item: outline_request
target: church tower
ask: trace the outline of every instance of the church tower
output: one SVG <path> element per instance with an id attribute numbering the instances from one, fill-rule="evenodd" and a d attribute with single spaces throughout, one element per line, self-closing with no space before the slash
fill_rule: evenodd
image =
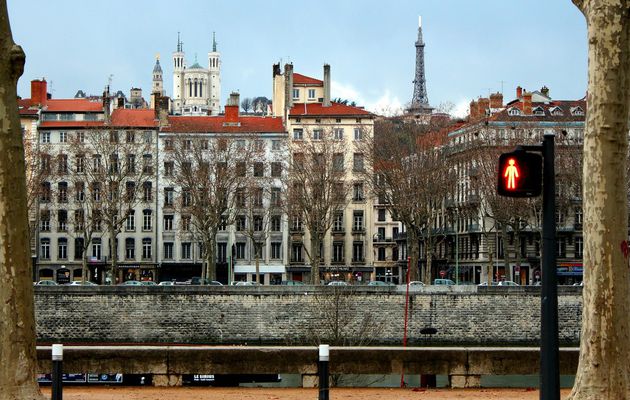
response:
<path id="1" fill-rule="evenodd" d="M 185 66 L 185 62 L 184 59 L 185 55 L 183 51 L 183 44 L 180 39 L 179 33 L 178 31 L 177 50 L 173 54 L 173 108 L 176 110 L 181 110 L 182 106 L 182 100 L 183 86 L 184 82 L 183 82 Z"/>
<path id="2" fill-rule="evenodd" d="M 414 85 L 414 90 L 411 105 L 408 111 L 409 113 L 418 114 L 431 114 L 433 109 L 429 105 L 426 87 L 424 56 L 424 49 L 425 45 L 423 41 L 422 30 L 422 20 L 420 15 L 419 17 L 418 37 L 415 43 L 416 51 L 416 63 Z"/>
<path id="3" fill-rule="evenodd" d="M 156 58 L 156 63 L 153 70 L 152 93 L 157 93 L 162 96 L 164 95 L 163 82 L 163 72 L 159 60 L 159 54 Z"/>
<path id="4" fill-rule="evenodd" d="M 213 31 L 213 38 L 212 51 L 208 53 L 209 89 L 209 94 L 208 105 L 212 115 L 218 115 L 220 112 L 220 98 L 221 92 L 220 69 L 220 54 L 217 50 L 217 44 L 215 34 Z"/>

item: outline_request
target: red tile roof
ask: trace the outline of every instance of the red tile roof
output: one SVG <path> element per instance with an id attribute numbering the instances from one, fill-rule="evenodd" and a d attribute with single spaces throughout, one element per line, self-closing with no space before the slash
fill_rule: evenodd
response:
<path id="1" fill-rule="evenodd" d="M 18 99 L 18 106 L 19 114 L 22 116 L 36 116 L 38 113 L 38 108 L 36 107 L 32 107 L 31 109 L 31 104 L 30 99 Z"/>
<path id="2" fill-rule="evenodd" d="M 98 121 L 44 121 L 39 125 L 39 129 L 54 128 L 83 128 L 100 127 L 104 127 L 104 121 L 100 120 Z"/>
<path id="3" fill-rule="evenodd" d="M 313 78 L 297 73 L 293 73 L 293 83 L 296 84 L 303 84 L 314 85 L 323 86 L 323 82 L 324 81 Z"/>
<path id="4" fill-rule="evenodd" d="M 338 103 L 332 102 L 330 107 L 323 107 L 323 103 L 300 103 L 294 104 L 289 113 L 290 116 L 304 116 L 308 115 L 319 116 L 372 116 L 373 114 L 362 108 L 349 106 Z"/>
<path id="5" fill-rule="evenodd" d="M 51 99 L 47 101 L 47 106 L 45 107 L 45 111 L 52 112 L 103 112 L 103 107 L 101 102 L 91 101 L 84 99 Z"/>
<path id="6" fill-rule="evenodd" d="M 238 117 L 239 125 L 234 125 L 224 126 L 225 116 L 169 116 L 169 126 L 165 127 L 161 130 L 165 132 L 182 133 L 258 133 L 269 132 L 280 133 L 285 131 L 281 118 L 277 117 Z"/>
<path id="7" fill-rule="evenodd" d="M 155 117 L 155 111 L 151 109 L 126 109 L 120 108 L 114 110 L 111 116 L 111 126 L 120 127 L 139 127 L 154 128 L 159 124 Z"/>

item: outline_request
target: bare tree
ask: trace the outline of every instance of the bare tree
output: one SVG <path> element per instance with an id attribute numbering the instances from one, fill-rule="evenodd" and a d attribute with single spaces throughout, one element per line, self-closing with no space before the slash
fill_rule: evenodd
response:
<path id="1" fill-rule="evenodd" d="M 17 104 L 17 82 L 23 71 L 25 56 L 21 48 L 13 42 L 9 22 L 6 1 L 1 1 L 0 6 L 0 117 L 0 215 L 0 273 L 3 277 L 0 281 L 0 360 L 0 400 L 29 399 L 43 399 L 36 381 L 35 323 L 34 318 L 33 295 L 29 257 L 27 196 L 25 185 L 26 180 L 24 154 Z"/>
<path id="2" fill-rule="evenodd" d="M 585 16 L 588 29 L 588 108 L 584 141 L 583 187 L 584 193 L 584 231 L 585 235 L 583 309 L 579 365 L 570 399 L 624 399 L 630 397 L 630 320 L 630 288 L 628 238 L 627 183 L 626 169 L 628 146 L 628 118 L 630 106 L 630 0 L 572 0 Z"/>
<path id="3" fill-rule="evenodd" d="M 312 139 L 312 134 L 305 134 L 309 139 L 301 141 L 293 141 L 290 148 L 292 157 L 288 170 L 286 212 L 294 226 L 303 224 L 308 232 L 309 246 L 302 242 L 303 247 L 311 265 L 311 283 L 316 285 L 320 284 L 320 278 L 319 267 L 322 260 L 321 250 L 323 242 L 333 223 L 336 215 L 343 211 L 350 200 L 350 186 L 348 180 L 349 173 L 345 167 L 350 161 L 345 159 L 348 153 L 342 140 L 336 140 L 330 130 L 319 130 L 316 139 Z"/>
<path id="4" fill-rule="evenodd" d="M 193 135 L 180 135 L 167 138 L 165 165 L 170 165 L 170 171 L 165 171 L 164 176 L 170 180 L 179 200 L 173 203 L 181 215 L 182 223 L 180 230 L 183 234 L 191 235 L 202 244 L 202 258 L 204 262 L 202 269 L 202 283 L 206 280 L 216 280 L 216 235 L 221 227 L 231 225 L 235 222 L 239 202 L 244 201 L 244 193 L 248 185 L 247 165 L 250 160 L 254 159 L 256 144 L 246 136 L 235 139 L 230 133 L 216 136 L 210 139 Z"/>
<path id="5" fill-rule="evenodd" d="M 444 150 L 438 146 L 441 144 L 439 127 L 432 125 L 420 125 L 413 123 L 401 123 L 389 121 L 379 121 L 375 126 L 374 140 L 371 144 L 371 161 L 375 174 L 375 179 L 370 180 L 373 193 L 380 198 L 382 203 L 388 204 L 388 208 L 394 220 L 402 221 L 407 230 L 407 243 L 412 266 L 417 266 L 420 258 L 420 241 L 424 241 L 426 260 L 421 280 L 430 284 L 433 253 L 438 242 L 444 239 L 444 235 L 436 228 L 437 222 L 444 213 L 443 206 L 445 200 L 453 195 L 455 187 L 455 171 L 448 163 Z M 410 272 L 410 280 L 420 280 L 419 269 L 414 267 Z"/>
<path id="6" fill-rule="evenodd" d="M 105 231 L 109 237 L 111 254 L 110 265 L 112 274 L 116 273 L 118 265 L 118 237 L 129 216 L 135 213 L 135 207 L 144 202 L 152 202 L 155 190 L 153 179 L 155 169 L 151 143 L 154 141 L 151 132 L 143 132 L 150 137 L 136 137 L 136 130 L 120 131 L 114 127 L 81 132 L 71 138 L 67 154 L 58 154 L 59 162 L 57 172 L 71 181 L 75 192 L 73 201 L 76 206 L 74 218 L 74 231 L 76 236 L 81 237 L 83 245 L 83 276 L 87 271 L 87 250 L 96 232 Z M 70 168 L 67 164 L 71 160 L 75 169 L 70 174 Z M 68 203 L 59 192 L 58 197 L 60 202 Z"/>
<path id="7" fill-rule="evenodd" d="M 251 108 L 252 110 L 252 105 L 253 103 L 251 98 L 243 98 L 243 100 L 241 102 L 241 107 L 245 113 L 248 113 Z"/>

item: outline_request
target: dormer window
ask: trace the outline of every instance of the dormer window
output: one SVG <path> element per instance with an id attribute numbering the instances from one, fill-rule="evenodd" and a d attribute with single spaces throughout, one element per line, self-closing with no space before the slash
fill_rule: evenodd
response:
<path id="1" fill-rule="evenodd" d="M 563 114 L 563 112 L 561 108 L 557 106 L 555 107 L 554 107 L 550 110 L 550 114 L 553 116 L 562 116 Z"/>
<path id="2" fill-rule="evenodd" d="M 513 116 L 517 116 L 521 115 L 521 111 L 517 108 L 510 108 L 508 111 L 508 115 Z"/>
<path id="3" fill-rule="evenodd" d="M 544 116 L 545 115 L 544 110 L 540 105 L 532 110 L 533 115 L 542 116 Z"/>
<path id="4" fill-rule="evenodd" d="M 584 116 L 584 110 L 580 107 L 579 106 L 571 108 L 571 114 L 574 116 Z"/>

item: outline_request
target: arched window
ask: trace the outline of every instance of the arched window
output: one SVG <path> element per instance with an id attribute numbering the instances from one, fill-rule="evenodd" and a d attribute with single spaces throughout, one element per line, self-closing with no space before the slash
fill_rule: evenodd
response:
<path id="1" fill-rule="evenodd" d="M 192 80 L 189 79 L 189 97 L 192 97 Z"/>
<path id="2" fill-rule="evenodd" d="M 196 78 L 194 81 L 194 96 L 197 97 L 198 91 L 198 82 Z"/>
<path id="3" fill-rule="evenodd" d="M 199 85 L 199 97 L 203 97 L 203 80 L 200 80 Z"/>

